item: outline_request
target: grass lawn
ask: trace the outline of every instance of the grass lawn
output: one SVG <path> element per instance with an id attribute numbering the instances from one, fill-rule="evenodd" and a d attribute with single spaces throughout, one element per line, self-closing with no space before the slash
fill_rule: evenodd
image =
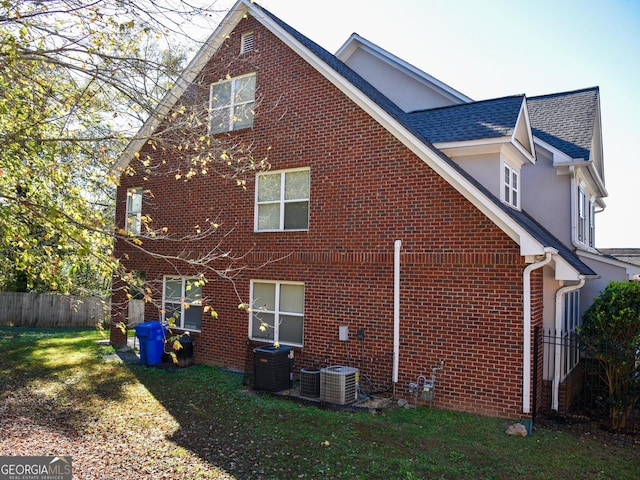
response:
<path id="1" fill-rule="evenodd" d="M 85 330 L 43 330 L 0 327 L 0 345 L 4 358 L 0 365 L 0 455 L 72 455 L 74 479 L 198 479 L 439 479 L 640 479 L 640 451 L 636 448 L 615 446 L 550 429 L 540 429 L 528 438 L 505 436 L 505 421 L 454 412 L 426 409 L 393 409 L 377 416 L 366 412 L 330 411 L 267 395 L 258 395 L 242 387 L 242 377 L 212 367 L 196 366 L 175 371 L 104 361 L 111 348 L 98 345 L 99 333 Z"/>

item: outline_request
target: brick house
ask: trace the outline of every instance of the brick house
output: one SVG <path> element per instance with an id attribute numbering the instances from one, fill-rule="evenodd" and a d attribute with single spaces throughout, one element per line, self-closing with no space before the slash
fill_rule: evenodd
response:
<path id="1" fill-rule="evenodd" d="M 179 82 L 117 162 L 122 174 L 118 189 L 116 221 L 152 252 L 139 250 L 133 241 L 118 241 L 115 252 L 130 271 L 138 272 L 159 295 L 143 307 L 145 320 L 178 313 L 178 325 L 196 338 L 196 360 L 240 371 L 251 370 L 253 348 L 275 342 L 294 347 L 296 368 L 331 365 L 358 366 L 365 391 L 387 390 L 411 400 L 409 384 L 439 365 L 434 406 L 508 418 L 531 415 L 535 400 L 532 393 L 546 380 L 557 393 L 571 371 L 533 374 L 533 327 L 575 323 L 590 301 L 575 294 L 592 280 L 601 279 L 600 259 L 593 245 L 593 211 L 603 205 L 604 192 L 599 129 L 598 89 L 587 89 L 590 104 L 574 91 L 559 95 L 573 106 L 589 110 L 584 142 L 597 147 L 579 162 L 563 149 L 571 139 L 556 144 L 544 134 L 562 139 L 562 119 L 544 117 L 544 105 L 552 99 L 520 95 L 476 102 L 355 34 L 334 56 L 253 2 L 239 0 L 187 68 Z M 188 175 L 199 148 L 171 148 L 149 139 L 171 129 L 171 112 L 179 105 L 202 105 L 200 140 L 211 137 L 224 146 L 250 145 L 255 159 L 267 157 L 270 169 L 242 176 Z M 579 172 L 580 184 L 567 172 L 568 185 L 559 184 L 557 189 L 579 187 L 584 203 L 576 214 L 567 200 L 559 206 L 567 222 L 557 222 L 544 207 L 537 170 Z M 113 321 L 131 321 L 131 303 L 115 281 L 113 295 Z M 141 229 L 142 216 L 154 219 L 152 225 L 186 237 L 181 243 Z M 637 273 L 629 265 L 607 259 L 608 276 L 615 279 Z M 581 246 L 566 240 L 575 217 L 582 222 Z M 188 240 L 186 236 L 213 225 L 219 234 Z M 206 265 L 194 262 L 209 252 L 224 252 Z M 114 327 L 111 342 L 120 345 L 125 338 Z M 348 340 L 339 340 L 340 327 L 347 327 Z M 215 307 L 217 318 L 209 314 L 203 304 Z M 203 271 L 207 282 L 197 282 Z"/>

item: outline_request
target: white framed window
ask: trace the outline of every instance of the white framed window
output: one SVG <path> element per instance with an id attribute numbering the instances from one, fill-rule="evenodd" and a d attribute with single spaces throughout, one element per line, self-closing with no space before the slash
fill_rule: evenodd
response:
<path id="1" fill-rule="evenodd" d="M 577 214 L 577 238 L 580 243 L 593 248 L 595 244 L 595 199 L 587 194 L 585 188 L 581 185 L 578 189 Z"/>
<path id="2" fill-rule="evenodd" d="M 241 35 L 241 47 L 240 54 L 244 54 L 253 51 L 254 45 L 254 32 L 247 32 Z"/>
<path id="3" fill-rule="evenodd" d="M 255 72 L 212 84 L 210 88 L 210 130 L 212 134 L 253 127 L 256 78 Z"/>
<path id="4" fill-rule="evenodd" d="M 503 176 L 502 180 L 503 188 L 503 196 L 502 200 L 506 203 L 515 208 L 519 208 L 519 191 L 520 187 L 519 174 L 513 167 L 505 163 L 503 166 Z"/>
<path id="5" fill-rule="evenodd" d="M 126 209 L 126 221 L 125 230 L 134 235 L 138 235 L 141 233 L 142 215 L 142 203 L 143 189 L 138 187 L 134 188 L 130 188 L 127 190 Z"/>
<path id="6" fill-rule="evenodd" d="M 163 280 L 163 299 L 162 304 L 163 318 L 178 327 L 187 330 L 200 331 L 201 327 L 202 311 L 202 280 L 195 278 L 165 276 Z"/>
<path id="7" fill-rule="evenodd" d="M 304 346 L 304 283 L 294 282 L 284 282 L 261 280 L 251 280 L 251 305 L 249 321 L 249 336 L 252 340 L 265 341 L 293 346 Z"/>
<path id="8" fill-rule="evenodd" d="M 563 325 L 561 334 L 563 347 L 561 358 L 561 378 L 563 379 L 573 370 L 580 360 L 580 352 L 578 346 L 578 330 L 581 325 L 580 306 L 580 290 L 574 290 L 566 293 L 564 298 Z"/>
<path id="9" fill-rule="evenodd" d="M 309 222 L 310 174 L 309 168 L 263 173 L 256 176 L 256 192 L 255 231 L 273 231 L 308 230 Z"/>
<path id="10" fill-rule="evenodd" d="M 587 226 L 587 197 L 584 190 L 581 186 L 578 191 L 578 239 L 581 243 L 585 243 L 586 234 Z"/>

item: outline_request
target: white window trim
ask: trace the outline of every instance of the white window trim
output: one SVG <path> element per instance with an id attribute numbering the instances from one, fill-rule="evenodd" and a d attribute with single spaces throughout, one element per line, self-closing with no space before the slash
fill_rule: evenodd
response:
<path id="1" fill-rule="evenodd" d="M 309 231 L 310 218 L 307 218 L 307 227 L 299 229 L 285 229 L 284 224 L 285 204 L 299 202 L 306 200 L 308 203 L 308 214 L 310 217 L 310 209 L 311 203 L 310 201 L 311 187 L 310 183 L 311 179 L 310 167 L 303 167 L 301 168 L 296 168 L 280 170 L 272 172 L 258 173 L 256 177 L 254 208 L 254 232 L 258 233 L 271 232 L 284 232 Z M 287 173 L 296 172 L 305 171 L 309 172 L 309 193 L 308 197 L 304 198 L 291 199 L 285 200 L 285 179 Z M 258 202 L 258 195 L 259 177 L 269 175 L 280 175 L 281 179 L 280 184 L 280 198 L 278 201 Z M 277 229 L 259 229 L 259 205 L 272 204 L 279 203 L 280 207 L 279 226 Z"/>
<path id="2" fill-rule="evenodd" d="M 578 190 L 577 219 L 578 241 L 583 244 L 586 244 L 585 239 L 587 219 L 587 215 L 586 211 L 587 205 L 587 196 L 586 192 L 582 186 L 579 186 Z"/>
<path id="3" fill-rule="evenodd" d="M 127 189 L 126 206 L 125 227 L 125 231 L 134 235 L 140 235 L 142 227 L 142 200 L 143 190 L 140 186 Z M 132 203 L 132 199 L 134 195 L 140 195 L 140 211 L 131 211 Z"/>
<path id="4" fill-rule="evenodd" d="M 520 209 L 521 195 L 520 187 L 521 183 L 519 170 L 512 165 L 505 161 L 501 162 L 500 179 L 500 193 L 502 201 L 513 208 Z M 505 171 L 508 170 L 509 176 L 509 183 L 506 182 L 505 177 Z M 516 186 L 513 185 L 513 179 L 514 173 L 516 176 Z M 506 187 L 510 188 L 508 198 L 505 192 Z M 514 193 L 517 201 L 513 202 Z"/>
<path id="5" fill-rule="evenodd" d="M 259 283 L 264 283 L 273 284 L 276 286 L 274 303 L 275 301 L 274 310 L 262 310 L 259 306 L 251 305 L 248 321 L 248 336 L 251 340 L 270 343 L 278 343 L 289 346 L 300 347 L 304 347 L 304 327 L 305 317 L 304 308 L 306 292 L 305 282 L 285 281 L 280 281 L 253 279 L 250 283 L 250 296 L 252 303 L 254 300 L 254 284 Z M 305 287 L 303 299 L 303 311 L 301 315 L 299 312 L 286 312 L 280 311 L 280 289 L 282 285 L 297 285 Z M 302 343 L 282 342 L 279 341 L 279 319 L 280 315 L 296 316 L 302 318 Z M 268 339 L 252 336 L 252 330 L 254 310 L 263 311 L 274 315 L 274 330 L 273 341 Z"/>
<path id="6" fill-rule="evenodd" d="M 595 247 L 595 197 L 591 195 L 587 192 L 586 184 L 581 182 L 577 190 L 577 202 L 575 214 L 576 216 L 576 232 L 577 230 L 576 240 L 579 244 L 588 247 Z"/>
<path id="7" fill-rule="evenodd" d="M 235 82 L 240 79 L 253 76 L 256 77 L 255 71 L 247 74 L 241 75 L 235 77 L 212 83 L 210 86 L 209 99 L 209 130 L 214 134 L 218 134 L 253 127 L 253 117 L 252 120 L 251 125 L 244 125 L 235 129 L 236 122 L 234 122 L 235 114 L 238 107 L 252 103 L 255 103 L 255 89 L 253 98 L 244 102 L 234 103 L 235 91 Z M 231 83 L 230 103 L 221 106 L 216 102 L 214 102 L 213 93 L 213 87 L 224 83 Z M 211 125 L 212 121 L 212 113 L 219 110 L 224 110 L 229 109 L 229 116 L 228 121 L 229 129 L 212 131 Z"/>
<path id="8" fill-rule="evenodd" d="M 189 331 L 200 332 L 202 329 L 190 329 L 184 327 L 185 309 L 184 305 L 187 304 L 191 306 L 202 306 L 202 299 L 194 302 L 186 302 L 186 282 L 191 281 L 196 282 L 200 280 L 198 277 L 187 277 L 166 275 L 163 277 L 162 300 L 162 310 L 166 313 L 166 284 L 167 280 L 182 280 L 181 298 L 180 301 L 181 305 L 180 310 L 180 315 L 176 324 L 176 328 Z M 165 320 L 165 313 L 161 314 L 161 319 Z M 201 325 L 202 323 L 202 314 L 201 316 Z"/>
<path id="9" fill-rule="evenodd" d="M 580 353 L 578 348 L 577 331 L 581 325 L 580 306 L 580 289 L 565 293 L 563 312 L 563 326 L 562 331 L 557 333 L 561 335 L 562 339 L 562 349 L 560 371 L 560 381 L 563 381 L 572 370 L 576 367 L 580 360 Z"/>

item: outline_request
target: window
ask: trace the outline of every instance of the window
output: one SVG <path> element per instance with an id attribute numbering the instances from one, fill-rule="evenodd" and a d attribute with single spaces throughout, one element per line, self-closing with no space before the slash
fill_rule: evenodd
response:
<path id="1" fill-rule="evenodd" d="M 294 346 L 303 346 L 304 304 L 304 283 L 291 283 L 264 281 L 251 281 L 251 291 L 252 307 L 250 312 L 249 329 L 249 335 L 251 339 L 282 343 Z"/>
<path id="2" fill-rule="evenodd" d="M 308 168 L 293 170 L 261 174 L 256 177 L 256 231 L 307 230 L 309 225 L 309 208 L 310 172 Z"/>
<path id="3" fill-rule="evenodd" d="M 125 230 L 134 235 L 138 235 L 141 233 L 142 213 L 142 194 L 143 192 L 141 188 L 131 188 L 127 190 L 126 217 L 126 223 Z"/>
<path id="4" fill-rule="evenodd" d="M 583 243 L 585 242 L 585 238 L 587 219 L 586 215 L 587 202 L 586 195 L 583 189 L 579 187 L 578 198 L 578 240 Z"/>
<path id="5" fill-rule="evenodd" d="M 595 244 L 595 207 L 594 200 L 589 198 L 582 186 L 578 190 L 578 222 L 577 231 L 578 241 L 583 244 L 593 247 Z"/>
<path id="6" fill-rule="evenodd" d="M 215 83 L 211 85 L 210 94 L 210 133 L 218 133 L 236 130 L 244 128 L 248 128 L 252 126 L 254 117 L 255 83 L 256 79 L 255 74 L 250 74 Z"/>
<path id="7" fill-rule="evenodd" d="M 578 336 L 578 330 L 581 325 L 580 308 L 580 290 L 574 290 L 565 294 L 564 301 L 564 313 L 563 311 L 564 320 L 562 332 L 562 345 L 564 346 L 561 357 L 561 376 L 563 380 L 575 367 L 579 361 Z"/>
<path id="8" fill-rule="evenodd" d="M 164 317 L 166 320 L 173 319 L 176 327 L 188 330 L 195 330 L 199 331 L 201 328 L 202 306 L 202 281 L 196 278 L 170 277 L 165 277 L 163 288 L 163 305 Z"/>
<path id="9" fill-rule="evenodd" d="M 519 176 L 517 172 L 511 166 L 504 164 L 504 177 L 503 181 L 504 187 L 504 199 L 503 197 L 504 202 L 516 208 L 519 208 Z"/>
<path id="10" fill-rule="evenodd" d="M 247 32 L 242 35 L 241 40 L 241 49 L 240 53 L 243 54 L 253 51 L 254 43 L 254 36 L 253 32 Z"/>

